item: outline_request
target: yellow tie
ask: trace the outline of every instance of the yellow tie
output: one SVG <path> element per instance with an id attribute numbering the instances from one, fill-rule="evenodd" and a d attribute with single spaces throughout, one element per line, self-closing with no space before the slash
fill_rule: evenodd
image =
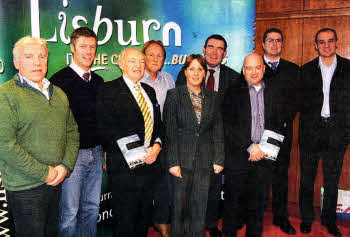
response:
<path id="1" fill-rule="evenodd" d="M 136 89 L 137 93 L 137 97 L 142 114 L 144 119 L 145 133 L 145 143 L 148 144 L 150 143 L 153 131 L 153 123 L 151 115 L 146 101 L 140 90 L 140 86 L 136 84 L 134 87 Z"/>

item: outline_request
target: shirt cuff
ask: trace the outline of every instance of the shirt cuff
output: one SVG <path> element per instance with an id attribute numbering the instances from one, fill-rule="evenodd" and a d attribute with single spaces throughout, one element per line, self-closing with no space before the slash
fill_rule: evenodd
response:
<path id="1" fill-rule="evenodd" d="M 252 148 L 255 144 L 254 142 L 253 144 L 252 144 L 247 148 L 247 152 L 249 152 L 249 154 Z"/>

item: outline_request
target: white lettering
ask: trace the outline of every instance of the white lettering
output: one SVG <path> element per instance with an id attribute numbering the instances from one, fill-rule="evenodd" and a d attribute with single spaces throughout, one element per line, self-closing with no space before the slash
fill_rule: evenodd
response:
<path id="1" fill-rule="evenodd" d="M 99 41 L 98 40 L 98 45 L 102 45 L 108 42 L 110 39 L 112 35 L 112 30 L 113 28 L 111 20 L 107 18 L 104 18 L 100 19 L 101 16 L 102 6 L 98 5 L 96 11 L 95 19 L 93 29 L 97 36 L 99 27 L 102 23 L 105 23 L 107 27 L 106 35 L 105 36 L 103 40 Z"/>

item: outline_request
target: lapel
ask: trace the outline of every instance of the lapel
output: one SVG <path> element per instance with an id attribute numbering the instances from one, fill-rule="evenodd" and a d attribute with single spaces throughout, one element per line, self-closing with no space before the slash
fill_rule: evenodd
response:
<path id="1" fill-rule="evenodd" d="M 224 65 L 220 64 L 219 82 L 219 84 L 218 93 L 223 96 L 224 95 L 225 87 L 226 89 L 225 82 L 226 84 L 225 71 L 226 73 L 225 67 Z"/>
<path id="2" fill-rule="evenodd" d="M 119 78 L 121 84 L 122 90 L 121 94 L 122 93 L 124 94 L 126 98 L 125 97 L 125 102 L 124 106 L 126 106 L 130 108 L 130 110 L 136 111 L 135 112 L 137 116 L 142 118 L 143 120 L 143 116 L 142 114 L 139 106 L 138 103 L 134 97 L 131 91 L 122 77 Z M 120 102 L 121 101 L 117 102 L 120 103 Z M 121 105 L 116 105 L 119 106 Z"/>
<path id="3" fill-rule="evenodd" d="M 202 108 L 201 121 L 200 126 L 203 127 L 203 126 L 208 118 L 209 118 L 209 111 L 210 105 L 212 101 L 211 98 L 212 98 L 209 93 L 209 90 L 202 88 L 203 97 L 202 104 Z"/>

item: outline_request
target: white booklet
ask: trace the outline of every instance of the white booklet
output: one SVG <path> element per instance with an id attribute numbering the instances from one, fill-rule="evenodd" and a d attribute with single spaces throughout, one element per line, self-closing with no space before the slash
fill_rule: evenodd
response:
<path id="1" fill-rule="evenodd" d="M 140 140 L 139 136 L 136 134 L 129 136 L 117 140 L 117 143 L 130 169 L 133 169 L 141 165 L 145 164 L 144 160 L 144 156 L 148 153 L 147 152 L 144 147 Z"/>
<path id="2" fill-rule="evenodd" d="M 264 157 L 265 159 L 269 159 L 275 161 L 276 161 L 280 148 L 281 145 L 284 139 L 284 136 L 270 130 L 264 130 L 261 140 L 259 144 L 259 148 L 263 151 L 265 155 Z"/>

